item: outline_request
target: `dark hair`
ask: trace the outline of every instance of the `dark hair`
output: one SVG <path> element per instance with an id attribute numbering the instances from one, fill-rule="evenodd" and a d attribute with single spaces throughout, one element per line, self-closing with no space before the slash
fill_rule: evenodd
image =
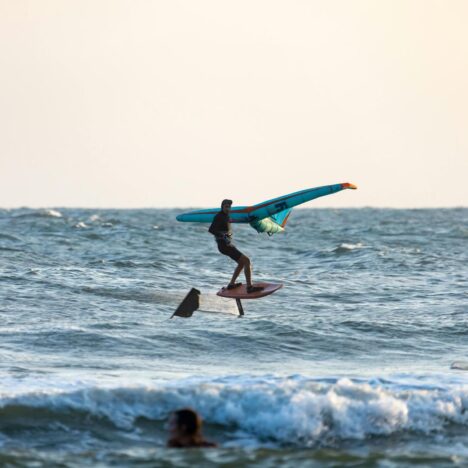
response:
<path id="1" fill-rule="evenodd" d="M 226 204 L 232 205 L 233 201 L 232 203 L 232 200 L 228 199 L 224 199 L 221 204 L 221 208 L 224 208 L 222 207 Z"/>
<path id="2" fill-rule="evenodd" d="M 173 413 L 176 417 L 177 425 L 180 428 L 185 427 L 185 431 L 187 435 L 198 436 L 201 430 L 202 421 L 198 414 L 193 410 L 189 408 L 183 408 L 185 409 L 178 410 Z"/>

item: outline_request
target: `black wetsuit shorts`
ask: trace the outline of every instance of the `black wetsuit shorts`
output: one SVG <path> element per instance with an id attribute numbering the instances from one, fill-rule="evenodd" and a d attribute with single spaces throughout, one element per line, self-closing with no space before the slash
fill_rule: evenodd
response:
<path id="1" fill-rule="evenodd" d="M 238 250 L 235 246 L 224 241 L 217 241 L 218 251 L 224 255 L 228 256 L 232 259 L 237 262 L 243 254 Z"/>

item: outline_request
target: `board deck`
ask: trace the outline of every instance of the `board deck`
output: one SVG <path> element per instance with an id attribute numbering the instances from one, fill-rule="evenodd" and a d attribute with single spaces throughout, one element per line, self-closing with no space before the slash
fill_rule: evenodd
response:
<path id="1" fill-rule="evenodd" d="M 242 285 L 236 288 L 230 290 L 223 288 L 217 292 L 217 295 L 223 297 L 227 298 L 240 299 L 257 299 L 271 294 L 283 287 L 283 284 L 273 283 L 260 282 L 258 283 L 254 283 L 255 286 L 261 286 L 265 289 L 254 293 L 247 293 L 247 288 L 246 284 L 242 284 Z"/>

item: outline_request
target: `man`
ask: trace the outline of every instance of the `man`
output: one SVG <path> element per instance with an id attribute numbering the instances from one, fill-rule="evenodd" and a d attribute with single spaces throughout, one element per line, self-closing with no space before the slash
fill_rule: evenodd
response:
<path id="1" fill-rule="evenodd" d="M 218 249 L 222 254 L 228 256 L 238 263 L 227 289 L 233 289 L 242 285 L 235 282 L 242 270 L 244 270 L 247 286 L 247 292 L 251 293 L 260 291 L 264 288 L 252 285 L 251 276 L 251 263 L 249 258 L 243 254 L 231 242 L 232 234 L 229 215 L 231 210 L 232 200 L 224 199 L 221 205 L 221 211 L 216 214 L 208 232 L 214 235 L 217 243 Z"/>

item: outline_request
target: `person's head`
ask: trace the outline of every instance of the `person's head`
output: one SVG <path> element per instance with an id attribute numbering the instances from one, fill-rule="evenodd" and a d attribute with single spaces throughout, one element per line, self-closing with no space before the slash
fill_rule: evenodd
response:
<path id="1" fill-rule="evenodd" d="M 200 437 L 201 433 L 202 421 L 199 415 L 193 410 L 189 408 L 185 408 L 173 412 L 170 417 L 169 422 L 169 431 L 173 437 L 190 437 L 195 438 Z"/>
<path id="2" fill-rule="evenodd" d="M 232 200 L 226 199 L 224 199 L 221 204 L 221 209 L 225 214 L 229 214 L 232 204 Z"/>

